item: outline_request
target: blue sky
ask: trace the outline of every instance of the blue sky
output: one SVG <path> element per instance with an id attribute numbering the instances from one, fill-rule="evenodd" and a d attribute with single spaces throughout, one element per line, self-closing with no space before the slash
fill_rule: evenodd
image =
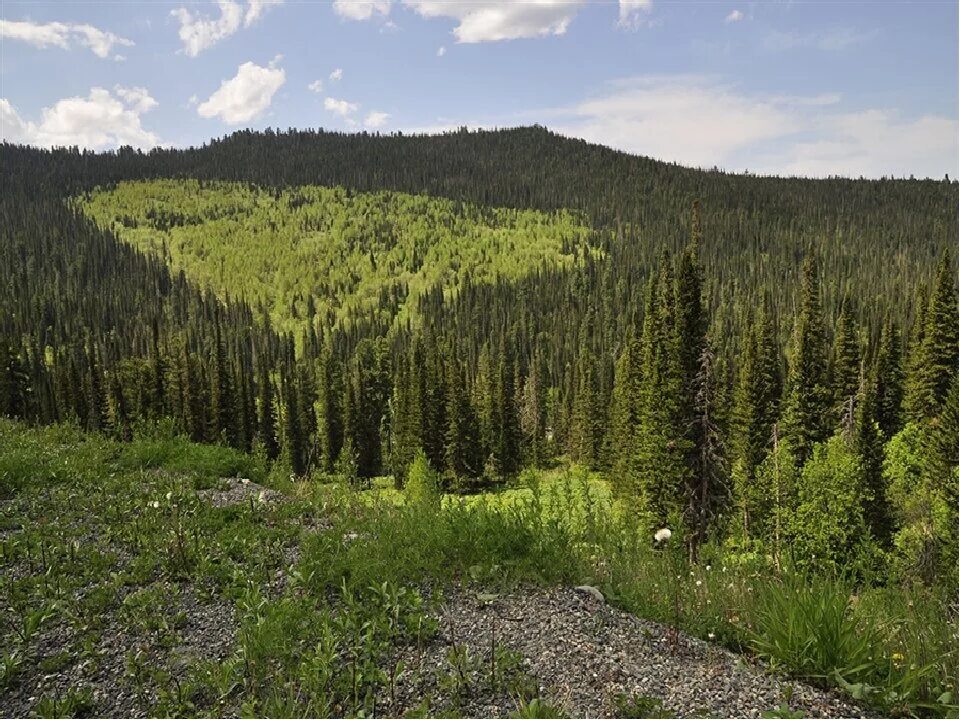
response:
<path id="1" fill-rule="evenodd" d="M 194 2 L 7 2 L 0 9 L 0 128 L 4 139 L 41 145 L 75 144 L 102 150 L 122 144 L 186 146 L 245 127 L 311 127 L 388 132 L 437 131 L 458 126 L 487 127 L 539 123 L 573 136 L 687 165 L 780 174 L 956 177 L 958 172 L 958 8 L 956 2 L 669 2 L 665 0 L 563 1 L 332 0 L 328 2 L 229 0 Z"/>

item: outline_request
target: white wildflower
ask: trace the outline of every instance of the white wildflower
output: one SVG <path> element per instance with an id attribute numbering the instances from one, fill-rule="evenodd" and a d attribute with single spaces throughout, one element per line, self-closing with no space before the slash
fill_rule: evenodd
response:
<path id="1" fill-rule="evenodd" d="M 148 506 L 152 508 L 157 509 L 161 506 L 160 505 L 159 501 L 155 500 L 153 501 L 148 503 Z"/>
<path id="2" fill-rule="evenodd" d="M 710 565 L 706 565 L 705 569 L 708 573 L 711 569 L 711 567 Z"/>
<path id="3" fill-rule="evenodd" d="M 708 634 L 708 639 L 713 640 L 716 638 L 715 633 L 711 632 L 709 633 Z"/>
<path id="4" fill-rule="evenodd" d="M 660 529 L 655 532 L 654 538 L 655 542 L 660 543 L 665 542 L 670 540 L 672 533 L 670 529 L 665 527 Z"/>
<path id="5" fill-rule="evenodd" d="M 703 586 L 702 585 L 702 581 L 701 580 L 697 580 L 696 582 L 696 586 L 699 587 Z"/>
<path id="6" fill-rule="evenodd" d="M 172 499 L 172 492 L 167 492 L 165 496 L 165 498 L 168 502 L 169 501 Z"/>

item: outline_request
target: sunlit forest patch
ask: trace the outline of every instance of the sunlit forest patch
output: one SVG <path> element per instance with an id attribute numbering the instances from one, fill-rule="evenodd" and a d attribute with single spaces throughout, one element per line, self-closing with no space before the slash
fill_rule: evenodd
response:
<path id="1" fill-rule="evenodd" d="M 273 191 L 242 183 L 183 180 L 129 181 L 85 195 L 79 202 L 86 213 L 138 249 L 155 254 L 194 281 L 224 297 L 241 298 L 266 310 L 277 327 L 287 330 L 303 329 L 305 320 L 335 325 L 356 317 L 406 321 L 416 314 L 415 298 L 438 286 L 451 295 L 465 283 L 484 284 L 498 279 L 513 280 L 535 273 L 540 268 L 568 268 L 595 250 L 591 230 L 579 216 L 567 211 L 545 212 L 485 207 L 446 199 L 386 191 L 369 193 L 353 192 L 340 187 L 302 186 Z"/>

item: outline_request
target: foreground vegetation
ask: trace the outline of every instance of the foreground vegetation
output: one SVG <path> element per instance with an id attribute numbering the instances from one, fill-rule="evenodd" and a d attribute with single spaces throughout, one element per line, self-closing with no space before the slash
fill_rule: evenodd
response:
<path id="1" fill-rule="evenodd" d="M 575 469 L 525 475 L 523 486 L 491 496 L 441 496 L 425 462 L 412 467 L 407 491 L 386 497 L 334 484 L 296 483 L 254 458 L 226 448 L 194 445 L 161 428 L 124 444 L 64 426 L 35 430 L 4 420 L 0 424 L 0 533 L 4 573 L 2 686 L 8 699 L 33 676 L 82 665 L 95 678 L 105 635 L 148 639 L 125 658 L 122 682 L 138 703 L 130 711 L 151 714 L 357 715 L 378 712 L 376 702 L 386 703 L 397 667 L 390 665 L 391 648 L 425 642 L 436 627 L 429 610 L 443 588 L 461 581 L 493 594 L 520 583 L 593 584 L 620 607 L 768 660 L 772 666 L 819 684 L 836 686 L 886 715 L 956 714 L 957 626 L 955 595 L 930 585 L 855 586 L 842 575 L 802 573 L 769 557 L 708 544 L 692 565 L 679 545 L 657 544 L 636 523 L 629 503 L 611 496 L 602 480 Z M 176 600 L 194 596 L 232 611 L 236 635 L 224 658 L 182 656 L 189 621 Z M 285 503 L 256 498 L 233 506 L 213 507 L 196 492 L 238 474 L 285 491 Z M 59 694 L 36 698 L 31 710 L 44 716 L 96 713 L 95 695 L 81 683 Z M 549 707 L 507 662 L 520 711 Z M 41 641 L 48 633 L 71 639 L 53 652 Z M 454 711 L 432 706 L 423 699 L 432 714 Z M 446 672 L 457 673 L 455 656 Z"/>

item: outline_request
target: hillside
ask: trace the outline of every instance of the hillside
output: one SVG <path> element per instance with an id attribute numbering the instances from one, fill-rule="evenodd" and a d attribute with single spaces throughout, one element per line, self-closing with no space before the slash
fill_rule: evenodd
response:
<path id="1" fill-rule="evenodd" d="M 228 449 L 196 445 L 156 435 L 121 444 L 66 428 L 31 429 L 0 419 L 0 550 L 6 581 L 1 587 L 0 714 L 12 716 L 326 716 L 627 717 L 757 716 L 766 713 L 827 717 L 861 716 L 861 705 L 814 685 L 818 681 L 786 655 L 770 653 L 774 640 L 783 654 L 797 648 L 764 606 L 797 591 L 755 567 L 699 567 L 668 593 L 650 594 L 646 588 L 671 578 L 671 556 L 647 548 L 634 527 L 591 506 L 582 472 L 563 472 L 486 503 L 448 496 L 441 504 L 406 496 L 388 504 L 329 485 L 313 485 L 267 475 L 261 462 Z M 828 630 L 878 660 L 855 677 L 877 682 L 877 672 L 899 672 L 890 655 L 918 658 L 917 637 L 926 636 L 939 663 L 908 677 L 941 683 L 956 660 L 932 594 L 916 591 L 905 598 L 868 589 L 849 619 Z M 811 589 L 825 608 L 846 608 L 846 587 L 825 584 Z M 873 633 L 854 643 L 859 628 L 883 623 L 896 628 L 890 636 Z M 903 712 L 910 699 L 876 697 L 887 712 Z M 598 584 L 626 611 L 606 602 L 595 587 L 570 587 L 586 581 Z M 837 637 L 813 624 L 823 651 Z M 788 678 L 783 669 L 807 676 L 808 682 Z M 678 591 L 682 605 L 675 610 L 671 593 Z"/>
<path id="2" fill-rule="evenodd" d="M 509 283 L 543 268 L 569 268 L 590 250 L 591 231 L 569 213 L 545 213 L 477 207 L 447 200 L 387 192 L 357 194 L 338 188 L 302 186 L 272 193 L 236 183 L 200 183 L 196 181 L 123 182 L 113 190 L 95 192 L 79 205 L 99 225 L 140 250 L 159 257 L 201 287 L 214 290 L 220 297 L 234 296 L 267 309 L 276 328 L 301 334 L 311 326 L 333 327 L 350 318 L 409 321 L 416 314 L 419 296 L 434 289 L 452 297 L 465 281 L 483 285 L 500 278 Z"/>
<path id="3" fill-rule="evenodd" d="M 570 712 L 699 714 L 677 678 L 732 674 L 740 651 L 819 687 L 797 689 L 801 710 L 826 715 L 857 712 L 825 691 L 840 690 L 880 714 L 956 714 L 958 412 L 957 183 L 948 181 L 765 178 L 688 169 L 575 141 L 535 127 L 414 137 L 298 131 L 239 132 L 199 148 L 99 153 L 0 146 L 0 408 L 1 559 L 13 581 L 0 589 L 7 625 L 3 676 L 22 712 L 70 714 L 105 708 L 103 676 L 126 672 L 124 706 L 143 714 L 369 714 L 376 710 L 537 715 Z M 594 591 L 596 587 L 613 606 L 602 617 L 625 632 L 641 629 L 625 673 L 565 696 L 548 685 L 557 672 L 524 629 L 554 605 L 587 648 L 604 637 L 578 620 Z M 748 671 L 742 680 L 781 713 L 796 712 L 785 684 Z M 524 609 L 508 649 L 482 643 L 496 610 Z M 752 715 L 768 710 L 726 685 L 709 712 Z M 170 648 L 195 655 L 194 630 L 236 640 L 210 646 L 211 656 L 180 658 Z M 526 652 L 542 683 L 535 693 L 516 652 Z M 406 676 L 412 647 L 430 667 Z M 111 612 L 103 647 L 94 615 Z M 698 638 L 673 657 L 681 630 Z M 433 601 L 442 596 L 456 605 L 443 618 Z M 606 669 L 607 659 L 585 649 L 587 661 Z M 69 640 L 67 656 L 48 652 Z"/>

